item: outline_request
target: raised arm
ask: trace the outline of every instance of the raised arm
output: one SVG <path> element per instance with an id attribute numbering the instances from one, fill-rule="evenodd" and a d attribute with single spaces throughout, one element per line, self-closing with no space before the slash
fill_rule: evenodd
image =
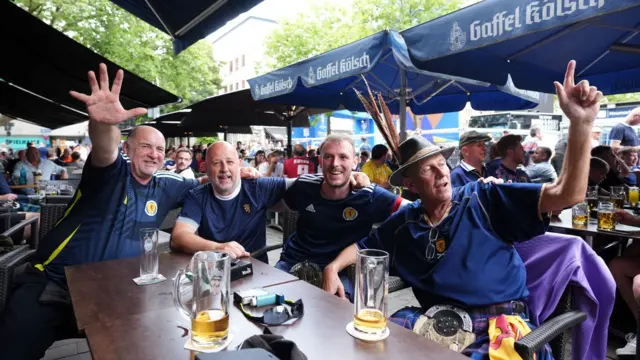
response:
<path id="1" fill-rule="evenodd" d="M 94 71 L 89 71 L 88 76 L 91 91 L 91 95 L 82 94 L 74 91 L 70 92 L 71 96 L 85 103 L 89 117 L 89 134 L 92 144 L 91 166 L 106 167 L 114 162 L 118 154 L 118 145 L 121 135 L 117 125 L 128 119 L 146 114 L 147 110 L 143 108 L 137 108 L 130 110 L 125 110 L 118 99 L 123 80 L 123 71 L 119 69 L 116 75 L 111 90 L 109 88 L 109 81 L 106 64 L 100 63 L 100 81 L 98 85 Z"/>
<path id="2" fill-rule="evenodd" d="M 584 200 L 587 188 L 591 146 L 591 133 L 594 121 L 600 109 L 601 92 L 584 80 L 576 85 L 574 76 L 576 64 L 572 59 L 568 65 L 563 85 L 557 82 L 554 83 L 561 108 L 570 121 L 568 136 L 568 143 L 560 178 L 554 183 L 545 185 L 540 200 L 540 212 L 546 212 L 560 210 Z"/>

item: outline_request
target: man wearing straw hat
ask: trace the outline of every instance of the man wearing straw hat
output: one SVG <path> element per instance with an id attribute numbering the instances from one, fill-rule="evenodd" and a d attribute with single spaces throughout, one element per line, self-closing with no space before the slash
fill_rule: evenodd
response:
<path id="1" fill-rule="evenodd" d="M 591 130 L 600 106 L 601 92 L 586 82 L 574 83 L 575 61 L 570 61 L 563 85 L 555 83 L 561 108 L 570 120 L 568 143 L 562 174 L 557 182 L 548 184 L 489 184 L 474 182 L 452 190 L 446 159 L 452 154 L 453 148 L 440 149 L 419 136 L 410 138 L 398 146 L 402 166 L 390 177 L 391 184 L 397 186 L 403 185 L 419 194 L 421 200 L 402 208 L 378 228 L 375 233 L 343 251 L 325 270 L 323 287 L 328 292 L 342 294 L 341 284 L 336 273 L 355 261 L 358 249 L 373 248 L 388 251 L 390 268 L 412 287 L 421 308 L 405 308 L 391 316 L 391 320 L 428 337 L 437 318 L 428 316 L 425 311 L 435 306 L 450 306 L 473 323 L 471 329 L 460 328 L 456 333 L 462 341 L 445 343 L 476 359 L 513 353 L 513 340 L 510 349 L 499 335 L 504 324 L 522 329 L 521 337 L 529 331 L 525 322 L 528 318 L 526 276 L 524 264 L 513 246 L 514 242 L 527 240 L 546 232 L 549 212 L 563 209 L 583 200 L 586 192 L 591 146 Z M 550 359 L 548 347 L 536 358 Z"/>

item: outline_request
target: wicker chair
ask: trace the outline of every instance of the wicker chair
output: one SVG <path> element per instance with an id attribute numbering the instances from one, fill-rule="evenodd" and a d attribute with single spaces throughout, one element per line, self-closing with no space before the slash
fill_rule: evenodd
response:
<path id="1" fill-rule="evenodd" d="M 43 239 L 46 234 L 54 227 L 57 222 L 64 214 L 67 208 L 67 204 L 41 204 L 40 222 L 39 239 Z"/>

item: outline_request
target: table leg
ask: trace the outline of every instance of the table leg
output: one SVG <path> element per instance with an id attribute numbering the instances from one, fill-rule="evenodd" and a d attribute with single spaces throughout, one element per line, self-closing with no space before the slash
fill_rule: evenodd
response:
<path id="1" fill-rule="evenodd" d="M 589 234 L 585 236 L 585 240 L 590 247 L 593 247 L 593 235 L 592 235 Z"/>

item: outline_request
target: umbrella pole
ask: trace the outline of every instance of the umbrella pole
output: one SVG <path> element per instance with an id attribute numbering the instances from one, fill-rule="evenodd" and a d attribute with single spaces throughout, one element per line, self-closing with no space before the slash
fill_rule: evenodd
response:
<path id="1" fill-rule="evenodd" d="M 287 123 L 287 137 L 288 137 L 287 141 L 287 145 L 286 152 L 288 158 L 292 158 L 292 124 L 293 120 L 289 119 Z"/>
<path id="2" fill-rule="evenodd" d="M 225 126 L 224 133 L 224 140 L 226 143 L 228 135 L 228 131 L 226 127 Z"/>
<path id="3" fill-rule="evenodd" d="M 399 113 L 399 137 L 400 143 L 407 139 L 406 126 L 406 108 L 407 86 L 407 82 L 406 71 L 400 67 L 400 87 L 399 102 L 400 106 Z"/>

